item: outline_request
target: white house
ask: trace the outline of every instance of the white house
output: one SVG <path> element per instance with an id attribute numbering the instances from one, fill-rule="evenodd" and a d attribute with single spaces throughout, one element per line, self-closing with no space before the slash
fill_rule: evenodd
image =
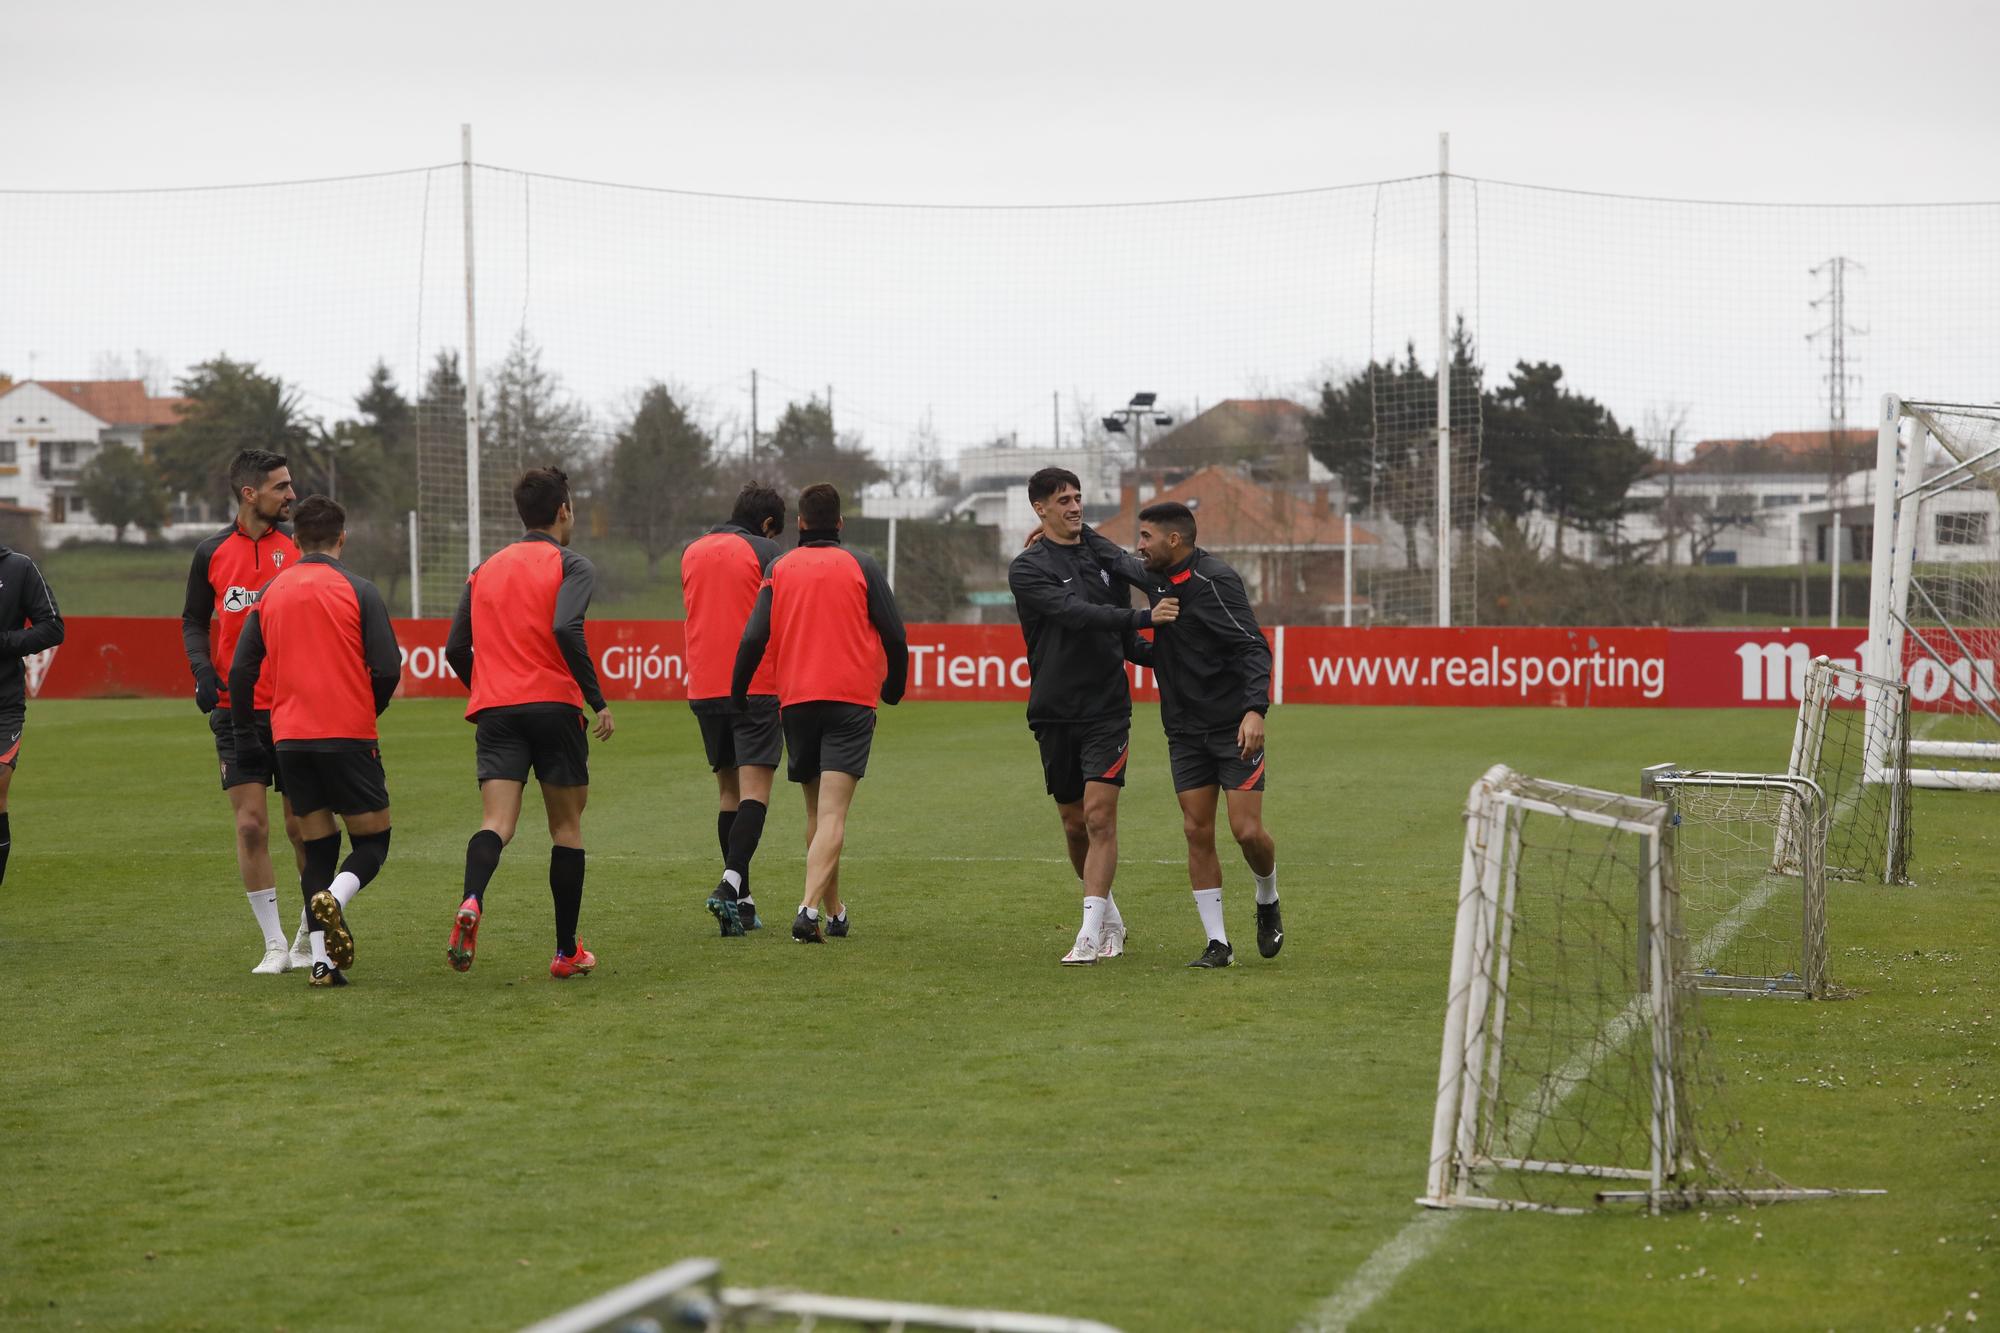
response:
<path id="1" fill-rule="evenodd" d="M 80 473 L 105 443 L 120 442 L 141 450 L 146 429 L 176 423 L 183 399 L 151 397 L 140 380 L 104 381 L 25 381 L 0 391 L 0 502 L 40 512 L 43 538 L 52 546 L 76 539 L 109 537 L 110 529 L 94 522 L 74 490 Z"/>

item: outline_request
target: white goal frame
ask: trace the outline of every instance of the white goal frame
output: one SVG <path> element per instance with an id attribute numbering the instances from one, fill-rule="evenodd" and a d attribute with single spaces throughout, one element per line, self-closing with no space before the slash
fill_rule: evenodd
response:
<path id="1" fill-rule="evenodd" d="M 1663 802 L 1524 777 L 1496 764 L 1473 785 L 1468 801 L 1452 962 L 1431 1143 L 1425 1207 L 1580 1211 L 1489 1196 L 1480 1190 L 1479 1175 L 1497 1169 L 1644 1182 L 1644 1197 L 1655 1212 L 1679 1164 L 1676 1058 L 1675 985 L 1646 985 L 1632 1001 L 1642 1008 L 1652 1039 L 1647 1163 L 1642 1167 L 1618 1162 L 1559 1162 L 1487 1157 L 1478 1148 L 1479 1119 L 1501 1070 L 1522 817 L 1532 812 L 1589 824 L 1640 838 L 1645 869 L 1637 887 L 1642 903 L 1641 973 L 1650 978 L 1673 977 L 1672 944 L 1677 925 L 1671 863 L 1664 846 L 1669 807 Z"/>
<path id="2" fill-rule="evenodd" d="M 1830 729 L 1829 714 L 1841 697 L 1862 699 L 1862 764 L 1855 780 L 1864 785 L 1883 787 L 1887 792 L 1882 864 L 1869 870 L 1883 884 L 1907 884 L 1910 849 L 1910 690 L 1904 681 L 1846 667 L 1821 654 L 1810 663 L 1801 697 L 1787 772 L 1794 775 L 1817 779 Z M 1822 792 L 1821 796 L 1832 803 L 1827 812 L 1829 864 L 1832 859 L 1832 830 L 1843 810 L 1857 799 L 1855 791 Z M 1850 878 L 1859 868 L 1842 865 L 1839 872 Z"/>
<path id="3" fill-rule="evenodd" d="M 2000 449 L 1990 449 L 1955 462 L 1937 476 L 1925 477 L 1931 432 L 1922 409 L 1927 405 L 1886 393 L 1878 435 L 1868 637 L 1862 667 L 1872 675 L 1902 680 L 1905 647 L 1913 643 L 1949 675 L 1950 668 L 1922 635 L 1911 635 L 1906 610 L 1915 586 L 1914 572 L 1924 500 L 1949 488 L 1981 468 L 2000 467 Z M 1912 767 L 1907 771 L 1912 787 L 2000 792 L 2000 772 L 1973 768 Z M 1912 738 L 1907 749 L 1912 757 L 2000 764 L 2000 741 L 1931 741 Z M 1970 692 L 1975 705 L 2000 729 L 2000 701 L 1979 698 L 1976 688 Z M 1966 659 L 1979 660 L 1948 623 L 1944 629 Z"/>

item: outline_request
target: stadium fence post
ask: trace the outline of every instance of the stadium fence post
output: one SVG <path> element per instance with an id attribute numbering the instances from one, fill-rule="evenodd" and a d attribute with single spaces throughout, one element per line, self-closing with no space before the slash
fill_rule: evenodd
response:
<path id="1" fill-rule="evenodd" d="M 1452 354 L 1450 319 L 1449 251 L 1449 133 L 1440 133 L 1438 167 L 1439 198 L 1438 287 L 1439 307 L 1437 389 L 1437 500 L 1436 523 L 1437 605 L 1436 624 L 1441 627 L 1451 626 L 1452 549 L 1450 447 L 1450 377 Z"/>
<path id="2" fill-rule="evenodd" d="M 480 390 L 476 356 L 474 226 L 472 131 L 469 123 L 461 123 L 461 153 L 465 317 L 465 402 L 468 571 L 478 566 L 481 554 L 480 455 L 479 417 Z"/>

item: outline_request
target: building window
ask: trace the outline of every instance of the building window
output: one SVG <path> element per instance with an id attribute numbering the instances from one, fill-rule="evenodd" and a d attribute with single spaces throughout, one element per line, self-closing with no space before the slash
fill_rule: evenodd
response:
<path id="1" fill-rule="evenodd" d="M 20 498 L 16 495 L 0 495 L 0 506 L 14 507 L 18 507 Z"/>
<path id="2" fill-rule="evenodd" d="M 1939 546 L 1981 546 L 1987 542 L 1987 514 L 1974 512 L 1936 514 L 1936 541 Z"/>
<path id="3" fill-rule="evenodd" d="M 1761 503 L 1764 508 L 1777 508 L 1802 503 L 1804 497 L 1799 494 L 1766 494 L 1761 499 Z"/>
<path id="4" fill-rule="evenodd" d="M 74 442 L 65 441 L 57 444 L 59 465 L 68 466 L 74 464 L 76 459 L 76 446 Z"/>
<path id="5" fill-rule="evenodd" d="M 0 441 L 0 464 L 15 464 L 17 460 L 17 443 L 13 441 Z"/>

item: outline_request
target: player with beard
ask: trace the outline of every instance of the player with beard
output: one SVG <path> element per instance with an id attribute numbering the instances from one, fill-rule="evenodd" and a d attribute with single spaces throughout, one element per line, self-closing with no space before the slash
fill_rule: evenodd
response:
<path id="1" fill-rule="evenodd" d="M 254 702 L 254 746 L 240 746 L 231 721 L 231 698 L 226 678 L 243 625 L 267 582 L 299 559 L 299 551 L 286 528 L 295 497 L 286 457 L 265 450 L 245 449 L 231 460 L 228 479 L 238 508 L 233 524 L 202 542 L 195 551 L 187 583 L 182 618 L 183 647 L 195 682 L 195 703 L 208 718 L 220 767 L 222 787 L 234 815 L 236 857 L 243 886 L 264 939 L 264 955 L 252 973 L 275 974 L 311 965 L 305 914 L 288 950 L 277 903 L 276 878 L 269 846 L 268 788 L 274 782 L 269 715 L 272 699 L 272 681 L 259 681 Z M 283 800 L 283 821 L 300 873 L 305 869 L 302 835 L 289 801 Z M 285 786 L 280 776 L 275 782 L 282 800 Z"/>
<path id="2" fill-rule="evenodd" d="M 1156 607 L 1167 598 L 1179 599 L 1179 616 L 1155 634 L 1154 655 L 1176 792 L 1183 815 L 1191 887 L 1207 938 L 1203 953 L 1189 965 L 1204 968 L 1228 967 L 1234 961 L 1222 911 L 1222 873 L 1214 844 L 1219 794 L 1225 793 L 1230 829 L 1255 879 L 1258 952 L 1269 959 L 1280 951 L 1284 937 L 1277 890 L 1274 843 L 1261 818 L 1265 780 L 1265 714 L 1269 706 L 1272 656 L 1254 618 L 1242 579 L 1229 565 L 1196 545 L 1197 525 L 1191 509 L 1177 502 L 1161 502 L 1140 510 L 1139 561 L 1094 531 L 1085 537 L 1106 571 L 1141 589 Z"/>

